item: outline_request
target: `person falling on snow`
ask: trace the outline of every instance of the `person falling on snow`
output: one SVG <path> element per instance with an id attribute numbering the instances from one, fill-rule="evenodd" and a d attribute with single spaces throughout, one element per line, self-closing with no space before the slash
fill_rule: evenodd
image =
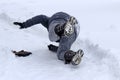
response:
<path id="1" fill-rule="evenodd" d="M 78 22 L 75 17 L 71 16 L 68 14 L 64 12 L 58 12 L 53 15 L 54 16 L 49 17 L 45 15 L 39 15 L 27 20 L 28 21 L 22 22 L 16 22 L 12 23 L 15 25 L 19 25 L 21 30 L 22 29 L 27 28 L 33 26 L 33 25 L 41 23 L 47 30 L 49 34 L 49 37 L 50 41 L 54 42 L 58 42 L 59 44 L 59 46 L 56 46 L 52 44 L 48 45 L 48 49 L 51 51 L 56 52 L 57 54 L 58 59 L 64 61 L 66 65 L 67 64 L 73 63 L 71 64 L 75 65 L 78 65 L 81 61 L 81 59 L 84 53 L 83 54 L 83 50 L 80 49 L 76 52 L 75 52 L 71 50 L 70 49 L 73 43 L 76 39 L 79 33 L 80 26 L 79 26 Z"/>

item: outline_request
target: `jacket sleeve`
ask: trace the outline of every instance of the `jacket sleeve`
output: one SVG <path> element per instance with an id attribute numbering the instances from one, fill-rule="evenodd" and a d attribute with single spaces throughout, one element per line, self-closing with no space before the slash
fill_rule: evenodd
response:
<path id="1" fill-rule="evenodd" d="M 28 21 L 23 22 L 23 26 L 26 28 L 33 26 L 33 25 L 41 23 L 41 24 L 47 28 L 48 28 L 49 17 L 48 17 L 44 15 L 39 15 L 37 16 L 36 16 L 32 18 L 27 20 Z"/>

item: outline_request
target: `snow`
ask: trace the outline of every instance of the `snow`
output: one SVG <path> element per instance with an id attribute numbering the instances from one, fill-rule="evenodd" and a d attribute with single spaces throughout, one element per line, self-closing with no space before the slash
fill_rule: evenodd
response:
<path id="1" fill-rule="evenodd" d="M 0 58 L 0 80 L 57 80 L 90 80 L 88 79 L 95 80 L 120 80 L 120 45 L 120 40 L 119 36 L 120 32 L 120 1 L 118 0 L 86 0 L 82 1 L 78 0 L 46 0 L 42 1 L 38 0 L 1 0 L 0 3 Z M 79 36 L 75 43 L 74 44 L 73 43 L 72 50 L 76 51 L 80 48 L 84 50 L 85 54 L 80 65 L 76 66 L 69 65 L 65 65 L 62 61 L 58 60 L 56 54 L 51 52 L 47 49 L 47 45 L 51 43 L 48 38 L 48 34 L 46 29 L 42 26 L 39 24 L 27 29 L 24 29 L 20 30 L 19 27 L 12 24 L 13 21 L 21 21 L 21 22 L 36 15 L 43 14 L 50 16 L 56 12 L 60 12 L 58 11 L 63 11 L 68 13 L 74 16 L 79 20 L 81 28 L 81 31 Z M 16 51 L 23 50 L 21 49 L 27 50 L 32 52 L 33 54 L 27 57 L 22 57 L 20 58 L 15 56 L 11 51 L 12 50 L 18 50 Z"/>

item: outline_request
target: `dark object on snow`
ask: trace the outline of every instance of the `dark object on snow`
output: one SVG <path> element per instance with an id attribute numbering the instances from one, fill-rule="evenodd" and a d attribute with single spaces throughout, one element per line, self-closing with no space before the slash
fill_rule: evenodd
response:
<path id="1" fill-rule="evenodd" d="M 16 56 L 23 57 L 29 56 L 29 55 L 33 53 L 26 51 L 22 50 L 20 51 L 16 52 L 18 51 L 12 51 Z"/>
<path id="2" fill-rule="evenodd" d="M 14 25 L 19 25 L 20 27 L 20 29 L 26 28 L 22 25 L 24 24 L 20 22 L 13 22 Z"/>
<path id="3" fill-rule="evenodd" d="M 49 46 L 48 44 L 48 48 L 50 51 L 57 52 L 58 48 L 59 47 L 52 44 L 50 44 Z"/>

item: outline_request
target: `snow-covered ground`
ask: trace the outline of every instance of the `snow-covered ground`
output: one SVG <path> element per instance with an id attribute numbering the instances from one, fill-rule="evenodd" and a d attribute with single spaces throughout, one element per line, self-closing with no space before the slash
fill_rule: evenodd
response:
<path id="1" fill-rule="evenodd" d="M 39 0 L 0 0 L 0 80 L 57 80 L 111 80 L 120 80 L 120 36 L 119 38 L 120 30 L 120 1 L 118 0 L 83 0 L 85 1 L 77 0 L 43 0 L 45 1 Z M 48 38 L 48 34 L 46 29 L 42 26 L 39 24 L 27 29 L 20 30 L 18 26 L 15 26 L 11 23 L 14 21 L 23 21 L 36 15 L 43 14 L 50 16 L 56 12 L 60 12 L 58 11 L 63 11 L 68 13 L 74 16 L 79 20 L 81 28 L 81 31 L 79 36 L 75 43 L 73 44 L 72 49 L 76 51 L 80 48 L 84 50 L 85 54 L 81 63 L 79 66 L 66 65 L 61 61 L 57 59 L 56 54 L 51 52 L 47 50 L 47 45 L 51 43 Z M 23 50 L 21 49 L 27 50 L 32 52 L 33 54 L 27 57 L 20 58 L 15 56 L 11 51 L 12 50 L 18 50 L 16 51 Z"/>

